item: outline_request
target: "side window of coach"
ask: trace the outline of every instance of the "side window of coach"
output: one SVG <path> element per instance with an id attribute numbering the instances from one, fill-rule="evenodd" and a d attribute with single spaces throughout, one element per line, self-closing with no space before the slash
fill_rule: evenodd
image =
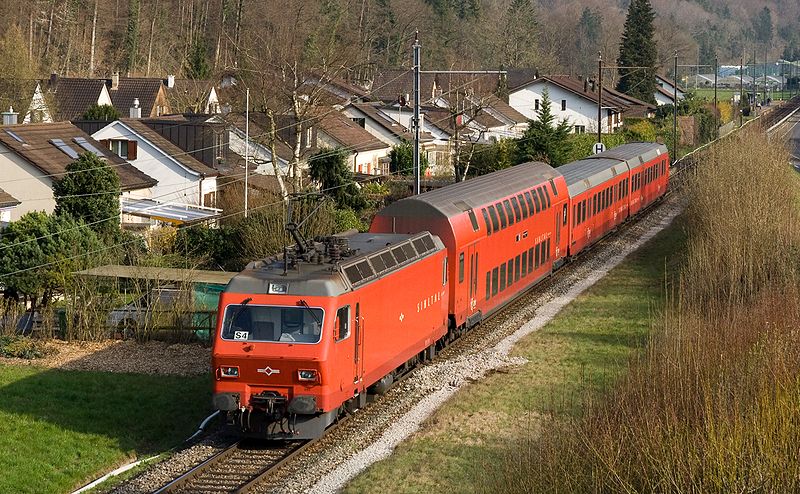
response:
<path id="1" fill-rule="evenodd" d="M 350 333 L 350 306 L 348 305 L 338 309 L 336 317 L 335 326 L 336 331 L 335 336 L 335 341 L 341 341 L 349 337 Z"/>

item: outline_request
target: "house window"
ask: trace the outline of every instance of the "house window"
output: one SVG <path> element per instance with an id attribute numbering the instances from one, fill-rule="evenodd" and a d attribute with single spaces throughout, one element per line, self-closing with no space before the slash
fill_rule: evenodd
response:
<path id="1" fill-rule="evenodd" d="M 363 128 L 365 128 L 365 118 L 352 118 L 351 120 L 358 125 Z"/>
<path id="2" fill-rule="evenodd" d="M 577 134 L 584 134 L 586 131 L 586 127 L 583 125 L 575 125 L 574 128 L 574 132 Z"/>
<path id="3" fill-rule="evenodd" d="M 306 142 L 305 147 L 307 148 L 311 148 L 312 146 L 312 138 L 313 140 L 312 127 L 311 129 L 310 127 L 306 129 Z"/>
<path id="4" fill-rule="evenodd" d="M 566 107 L 567 103 L 566 99 L 562 99 L 561 102 L 561 111 L 566 111 Z"/>
<path id="5" fill-rule="evenodd" d="M 540 101 L 539 99 L 535 99 L 534 104 L 534 109 L 537 111 L 541 110 L 540 109 Z"/>
<path id="6" fill-rule="evenodd" d="M 116 154 L 121 158 L 126 159 L 133 160 L 137 159 L 137 142 L 132 140 L 112 139 L 107 141 L 110 150 Z"/>

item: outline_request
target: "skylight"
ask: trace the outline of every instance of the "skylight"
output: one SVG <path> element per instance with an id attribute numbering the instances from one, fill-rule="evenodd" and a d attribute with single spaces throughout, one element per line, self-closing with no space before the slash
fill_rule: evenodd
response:
<path id="1" fill-rule="evenodd" d="M 65 143 L 60 139 L 52 139 L 48 141 L 55 146 L 60 150 L 73 159 L 77 159 L 79 156 L 77 152 Z"/>
<path id="2" fill-rule="evenodd" d="M 105 156 L 91 143 L 82 137 L 76 137 L 72 139 L 76 143 L 82 148 L 87 151 L 94 153 L 96 156 L 101 157 Z"/>
<path id="3" fill-rule="evenodd" d="M 26 143 L 19 135 L 14 132 L 10 130 L 5 130 L 6 133 L 14 139 L 19 142 L 24 144 Z"/>

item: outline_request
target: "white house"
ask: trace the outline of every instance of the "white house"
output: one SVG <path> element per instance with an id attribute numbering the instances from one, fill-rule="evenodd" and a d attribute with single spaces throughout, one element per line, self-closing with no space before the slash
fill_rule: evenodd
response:
<path id="1" fill-rule="evenodd" d="M 675 95 L 675 91 L 677 87 L 677 99 L 682 100 L 685 96 L 685 90 L 678 86 L 677 86 L 675 82 L 660 75 L 656 75 L 656 90 L 654 94 L 656 100 L 656 104 L 659 106 L 666 104 L 672 105 L 674 103 L 673 99 Z M 713 74 L 712 76 L 711 82 L 713 86 Z"/>
<path id="2" fill-rule="evenodd" d="M 154 130 L 135 118 L 125 118 L 113 122 L 93 133 L 92 137 L 121 158 L 126 160 L 139 171 L 157 180 L 158 184 L 152 187 L 150 198 L 161 203 L 171 203 L 212 208 L 216 206 L 217 184 L 217 171 L 199 161 L 173 144 Z"/>
<path id="3" fill-rule="evenodd" d="M 323 148 L 342 148 L 348 152 L 348 162 L 353 172 L 374 175 L 389 174 L 388 157 L 392 147 L 378 139 L 343 114 L 337 111 L 327 111 L 321 115 L 316 125 L 316 147 Z"/>
<path id="4" fill-rule="evenodd" d="M 242 157 L 249 155 L 250 171 L 264 175 L 275 175 L 275 169 L 270 148 L 265 138 L 269 134 L 255 118 L 255 114 L 251 116 L 249 128 L 249 148 L 247 144 L 245 119 L 243 115 L 234 115 L 230 114 L 225 118 L 230 122 L 227 127 L 228 137 L 228 146 L 231 151 Z M 275 145 L 278 168 L 282 176 L 289 176 L 289 165 L 293 154 L 291 149 L 283 142 L 276 140 Z M 223 122 L 217 116 L 214 121 Z"/>
<path id="5" fill-rule="evenodd" d="M 93 153 L 110 163 L 119 176 L 123 199 L 130 196 L 149 197 L 157 181 L 109 151 L 100 143 L 69 122 L 9 125 L 0 127 L 0 166 L 3 189 L 20 203 L 10 211 L 10 220 L 15 221 L 27 212 L 36 211 L 53 212 L 56 204 L 53 192 L 53 182 L 66 173 L 66 167 L 84 153 Z M 128 222 L 124 214 L 121 221 Z"/>
<path id="6" fill-rule="evenodd" d="M 545 87 L 548 91 L 552 113 L 557 121 L 566 119 L 575 133 L 596 132 L 598 128 L 598 89 L 594 83 L 586 79 L 578 79 L 568 76 L 543 76 L 520 86 L 509 90 L 509 105 L 531 120 L 538 120 L 537 113 L 543 100 Z M 603 132 L 610 133 L 623 126 L 623 117 L 646 117 L 652 114 L 654 106 L 618 92 L 610 88 L 604 87 L 602 97 L 602 112 L 601 123 Z"/>
<path id="7" fill-rule="evenodd" d="M 20 204 L 21 202 L 0 188 L 0 229 L 4 228 L 11 220 L 11 213 L 14 208 Z"/>

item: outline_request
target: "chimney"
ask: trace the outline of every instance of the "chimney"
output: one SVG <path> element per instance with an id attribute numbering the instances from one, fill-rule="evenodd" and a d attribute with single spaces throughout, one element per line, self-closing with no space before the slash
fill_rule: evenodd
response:
<path id="1" fill-rule="evenodd" d="M 174 87 L 175 83 L 175 76 L 173 75 L 168 75 L 166 81 L 166 87 L 170 89 Z"/>
<path id="2" fill-rule="evenodd" d="M 18 113 L 14 111 L 12 106 L 9 106 L 9 110 L 5 112 L 2 112 L 3 125 L 16 125 L 18 122 Z"/>
<path id="3" fill-rule="evenodd" d="M 115 72 L 112 74 L 111 85 L 111 90 L 117 90 L 119 86 L 119 72 Z"/>
<path id="4" fill-rule="evenodd" d="M 588 90 L 588 79 L 583 79 L 583 88 L 584 92 L 587 92 Z"/>
<path id="5" fill-rule="evenodd" d="M 59 78 L 58 74 L 56 73 L 51 73 L 49 80 L 49 87 L 52 88 L 56 86 L 58 82 Z"/>
<path id="6" fill-rule="evenodd" d="M 141 112 L 140 103 L 138 98 L 134 98 L 133 102 L 133 106 L 129 109 L 129 115 L 131 119 L 140 119 L 141 117 Z"/>

